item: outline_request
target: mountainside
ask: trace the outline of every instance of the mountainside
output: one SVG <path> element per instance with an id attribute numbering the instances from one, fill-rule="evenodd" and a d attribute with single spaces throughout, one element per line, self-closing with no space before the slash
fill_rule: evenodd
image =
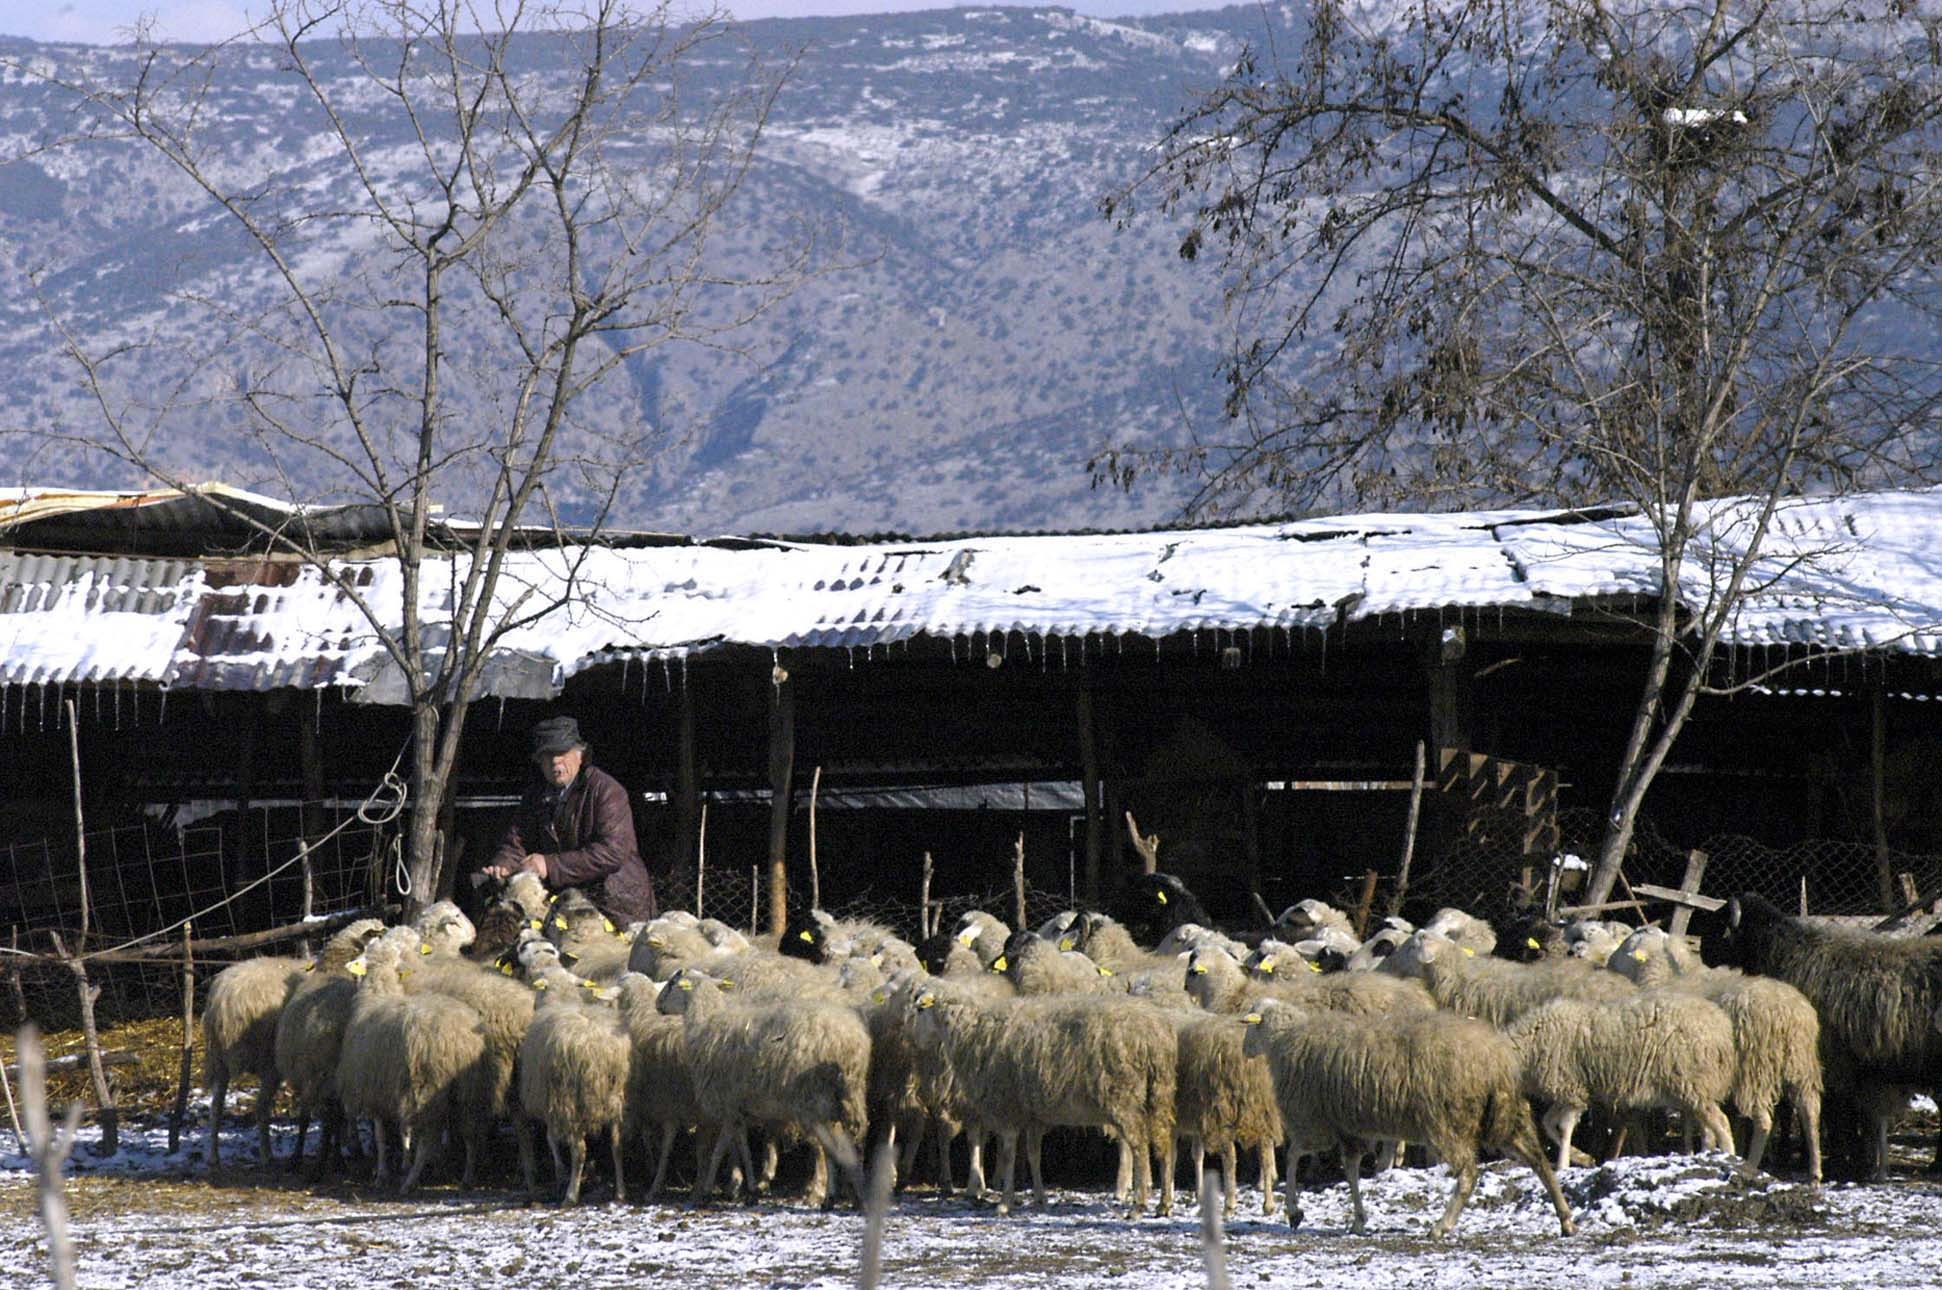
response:
<path id="1" fill-rule="evenodd" d="M 1130 175 L 1196 89 L 1212 83 L 1265 13 L 1249 6 L 1166 18 L 1101 22 L 1055 9 L 948 10 L 910 15 L 758 22 L 745 30 L 765 50 L 802 49 L 720 253 L 731 260 L 801 219 L 841 232 L 840 269 L 815 278 L 739 338 L 736 353 L 676 346 L 629 364 L 583 408 L 592 424 L 648 420 L 670 437 L 653 470 L 623 481 L 615 521 L 627 527 L 699 532 L 1022 529 L 1133 525 L 1167 519 L 1180 505 L 1178 487 L 1148 487 L 1131 496 L 1090 488 L 1084 461 L 1110 437 L 1181 441 L 1186 425 L 1218 418 L 1219 283 L 1211 269 L 1181 263 L 1162 221 L 1119 233 L 1098 215 L 1097 198 Z M 65 301 L 70 325 L 94 347 L 155 342 L 208 322 L 185 298 L 217 298 L 238 319 L 270 285 L 236 233 L 160 162 L 127 146 L 43 153 L 0 172 L 0 423 L 13 430 L 91 429 L 99 422 L 73 364 L 63 359 L 31 282 Z M 238 172 L 267 163 L 286 181 L 307 183 L 311 157 L 295 91 L 267 48 L 242 56 L 214 102 Z M 214 415 L 170 423 L 168 456 L 187 473 L 287 493 L 260 445 Z M 9 152 L 63 130 L 66 99 L 17 73 L 0 82 L 0 131 Z M 112 486 L 141 482 L 45 436 L 37 453 L 10 463 L 7 482 Z M 127 77 L 129 51 L 0 41 L 0 59 L 28 59 L 59 76 Z M 265 363 L 240 325 L 223 363 Z M 171 378 L 160 366 L 129 368 L 155 387 Z"/>

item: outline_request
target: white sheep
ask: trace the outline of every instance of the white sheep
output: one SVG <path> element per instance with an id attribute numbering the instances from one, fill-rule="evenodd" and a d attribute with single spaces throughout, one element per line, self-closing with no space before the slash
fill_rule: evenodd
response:
<path id="1" fill-rule="evenodd" d="M 1428 994 L 1417 982 L 1373 973 L 1318 973 L 1297 956 L 1285 961 L 1273 954 L 1259 957 L 1256 976 L 1248 976 L 1224 951 L 1205 947 L 1190 954 L 1184 987 L 1200 1006 L 1215 1013 L 1246 1014 L 1264 999 L 1276 998 L 1304 1006 L 1364 1015 L 1403 1015 L 1429 1011 L 1433 1005 Z"/>
<path id="2" fill-rule="evenodd" d="M 412 1162 L 400 1186 L 401 1194 L 414 1187 L 440 1144 L 441 1134 L 453 1110 L 464 1101 L 461 1090 L 466 1080 L 479 1078 L 486 1044 L 479 1014 L 453 998 L 434 994 L 406 996 L 400 975 L 399 942 L 380 938 L 346 968 L 361 981 L 343 1037 L 336 1086 L 347 1117 L 370 1119 L 377 1147 L 376 1182 L 387 1179 L 387 1123 L 396 1123 L 411 1142 Z"/>
<path id="3" fill-rule="evenodd" d="M 1558 1145 L 1558 1170 L 1566 1168 L 1577 1121 L 1593 1105 L 1619 1112 L 1664 1108 L 1677 1109 L 1701 1132 L 1705 1146 L 1731 1152 L 1734 1142 L 1721 1103 L 1730 1095 L 1737 1066 L 1731 1022 L 1719 1008 L 1699 996 L 1664 990 L 1634 991 L 1617 1000 L 1555 999 L 1518 1017 L 1504 1030 L 1522 1063 L 1522 1091 L 1546 1109 L 1541 1123 Z"/>
<path id="4" fill-rule="evenodd" d="M 1472 951 L 1477 955 L 1489 955 L 1495 950 L 1498 938 L 1495 930 L 1489 922 L 1452 907 L 1440 908 L 1420 930 L 1430 934 L 1442 936 Z"/>
<path id="5" fill-rule="evenodd" d="M 983 910 L 973 908 L 960 916 L 954 935 L 958 943 L 974 951 L 978 956 L 982 965 L 988 969 L 993 961 L 1003 952 L 1004 946 L 1011 934 L 1011 929 L 1003 921 Z"/>
<path id="6" fill-rule="evenodd" d="M 568 1159 L 562 1205 L 578 1204 L 589 1137 L 600 1136 L 608 1141 L 614 1171 L 616 1199 L 624 1203 L 626 1195 L 621 1149 L 632 1049 L 629 1035 L 615 1009 L 591 1005 L 554 991 L 535 1012 L 519 1049 L 518 1074 L 520 1102 L 525 1113 L 545 1126 L 548 1142 L 556 1156 L 564 1146 Z"/>
<path id="7" fill-rule="evenodd" d="M 1635 986 L 1616 974 L 1601 970 L 1582 960 L 1571 959 L 1521 963 L 1499 958 L 1469 954 L 1447 939 L 1418 933 L 1410 949 L 1424 985 L 1439 1008 L 1479 1018 L 1501 1029 L 1531 1010 L 1560 997 L 1619 1001 L 1637 992 Z"/>
<path id="8" fill-rule="evenodd" d="M 204 1046 L 204 1079 L 210 1089 L 211 1109 L 208 1155 L 211 1166 L 220 1164 L 220 1129 L 229 1081 L 237 1074 L 253 1074 L 259 1083 L 255 1112 L 261 1160 L 271 1160 L 269 1124 L 280 1085 L 287 1076 L 277 1060 L 276 1035 L 280 1015 L 291 992 L 318 970 L 328 975 L 358 954 L 364 942 L 383 930 L 383 923 L 374 919 L 359 919 L 333 934 L 316 961 L 284 956 L 263 956 L 239 961 L 223 969 L 211 982 L 201 1023 Z"/>
<path id="9" fill-rule="evenodd" d="M 336 1157 L 341 1116 L 336 1097 L 336 1074 L 343 1032 L 356 997 L 356 980 L 344 969 L 385 926 L 377 919 L 355 922 L 332 938 L 309 971 L 301 975 L 277 1016 L 273 1040 L 278 1070 L 290 1084 L 297 1113 L 297 1132 L 292 1167 L 300 1167 L 311 1115 L 320 1118 L 319 1162 L 330 1162 Z"/>
<path id="10" fill-rule="evenodd" d="M 1247 1057 L 1243 1050 L 1244 1029 L 1234 1017 L 1194 1012 L 1168 1012 L 1179 1034 L 1176 1085 L 1176 1132 L 1191 1142 L 1193 1177 L 1202 1177 L 1205 1153 L 1216 1152 L 1221 1164 L 1225 1213 L 1233 1215 L 1238 1187 L 1237 1152 L 1242 1146 L 1258 1152 L 1259 1180 L 1265 1214 L 1273 1211 L 1277 1152 L 1283 1137 L 1281 1116 L 1267 1064 Z"/>
<path id="11" fill-rule="evenodd" d="M 750 1124 L 776 1124 L 808 1135 L 821 1153 L 810 1202 L 833 1202 L 833 1189 L 827 1189 L 827 1161 L 833 1159 L 847 1176 L 861 1205 L 863 1189 L 857 1146 L 867 1130 L 867 1096 L 871 1039 L 862 1019 L 848 1005 L 815 999 L 733 1001 L 723 996 L 719 982 L 692 969 L 682 969 L 661 992 L 658 1005 L 663 1012 L 684 1016 L 684 1051 L 703 1111 L 719 1128 L 709 1162 L 696 1189 L 697 1198 L 707 1196 L 730 1144 L 739 1143 L 745 1182 L 756 1176 L 743 1136 Z"/>
<path id="12" fill-rule="evenodd" d="M 1643 986 L 1693 991 L 1720 1007 L 1732 1023 L 1736 1053 L 1736 1071 L 1732 1095 L 1734 1107 L 1752 1123 L 1745 1159 L 1748 1170 L 1759 1170 L 1773 1123 L 1773 1111 L 1784 1097 L 1794 1106 L 1806 1144 L 1810 1179 L 1816 1186 L 1821 1182 L 1820 1119 L 1825 1079 L 1820 1056 L 1820 1018 L 1812 1003 L 1793 986 L 1773 978 L 1747 975 L 1731 968 L 1707 968 L 1682 937 L 1674 937 L 1654 926 L 1632 933 L 1606 965 Z"/>
<path id="13" fill-rule="evenodd" d="M 1517 1059 L 1506 1038 L 1479 1021 L 1436 1012 L 1403 1018 L 1377 1018 L 1269 1004 L 1249 1016 L 1244 1053 L 1267 1058 L 1282 1115 L 1288 1155 L 1285 1177 L 1290 1224 L 1302 1221 L 1295 1163 L 1300 1154 L 1338 1147 L 1353 1203 L 1352 1231 L 1363 1232 L 1368 1224 L 1359 1184 L 1361 1154 L 1376 1139 L 1426 1142 L 1454 1172 L 1457 1181 L 1443 1215 L 1430 1227 L 1433 1238 L 1449 1236 L 1478 1179 L 1478 1151 L 1485 1146 L 1506 1151 L 1531 1167 L 1545 1187 L 1565 1236 L 1574 1231 L 1571 1215 L 1519 1091 Z"/>

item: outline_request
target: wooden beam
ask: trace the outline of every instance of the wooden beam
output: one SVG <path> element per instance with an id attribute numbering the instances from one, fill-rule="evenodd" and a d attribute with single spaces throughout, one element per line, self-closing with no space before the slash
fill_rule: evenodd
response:
<path id="1" fill-rule="evenodd" d="M 1096 718 L 1090 674 L 1082 678 L 1077 699 L 1077 718 L 1085 809 L 1083 896 L 1086 907 L 1097 907 L 1100 900 L 1105 825 L 1102 806 L 1098 750 L 1095 728 Z"/>
<path id="2" fill-rule="evenodd" d="M 1697 895 L 1709 857 L 1706 852 L 1696 849 L 1688 853 L 1687 866 L 1678 889 L 1689 896 Z M 1694 906 L 1682 903 L 1676 908 L 1669 921 L 1668 930 L 1673 936 L 1684 936 L 1687 932 Z"/>
<path id="3" fill-rule="evenodd" d="M 1651 901 L 1669 903 L 1707 912 L 1715 912 L 1725 907 L 1728 902 L 1724 899 L 1706 896 L 1691 892 L 1644 883 L 1632 884 L 1632 892 Z"/>
<path id="4" fill-rule="evenodd" d="M 768 930 L 779 937 L 787 927 L 787 878 L 786 867 L 788 826 L 791 807 L 794 749 L 794 715 L 793 690 L 787 671 L 779 661 L 773 666 L 770 682 L 769 729 L 769 777 L 771 801 L 768 847 Z"/>

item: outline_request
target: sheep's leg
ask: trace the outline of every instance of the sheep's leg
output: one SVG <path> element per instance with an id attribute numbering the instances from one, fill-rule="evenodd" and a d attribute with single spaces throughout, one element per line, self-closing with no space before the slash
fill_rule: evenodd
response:
<path id="1" fill-rule="evenodd" d="M 753 1160 L 746 1124 L 737 1124 L 735 1130 L 735 1144 L 744 1182 L 744 1196 L 747 1202 L 753 1205 L 759 1193 L 757 1187 L 766 1186 L 767 1181 L 773 1177 L 774 1167 L 770 1165 L 765 1176 L 759 1178 Z M 767 1139 L 765 1162 L 774 1159 L 777 1149 L 774 1138 Z"/>
<path id="2" fill-rule="evenodd" d="M 1203 1138 L 1198 1134 L 1189 1136 L 1189 1151 L 1192 1176 L 1196 1179 L 1203 1177 L 1205 1168 L 1205 1143 Z"/>
<path id="3" fill-rule="evenodd" d="M 893 1191 L 899 1194 L 906 1189 L 911 1179 L 927 1125 L 921 1118 L 905 1137 L 896 1166 Z"/>
<path id="4" fill-rule="evenodd" d="M 218 1069 L 213 1081 L 210 1095 L 211 1103 L 207 1150 L 208 1162 L 212 1168 L 220 1165 L 220 1131 L 226 1100 L 228 1077 L 226 1070 Z"/>
<path id="5" fill-rule="evenodd" d="M 707 1160 L 694 1187 L 691 1199 L 692 1205 L 699 1206 L 712 1196 L 717 1173 L 737 1131 L 737 1127 L 726 1122 L 718 1127 L 716 1138 Z M 742 1155 L 747 1156 L 745 1141 L 742 1145 Z"/>
<path id="6" fill-rule="evenodd" d="M 1035 1207 L 1042 1211 L 1049 1204 L 1043 1180 L 1042 1169 L 1042 1147 L 1043 1129 L 1033 1128 L 1025 1131 L 1024 1137 L 1033 1186 Z M 1008 1189 L 1010 1179 L 1008 1174 Z"/>
<path id="7" fill-rule="evenodd" d="M 1364 1144 L 1356 1141 L 1344 1140 L 1339 1145 L 1340 1156 L 1352 1203 L 1351 1233 L 1359 1235 L 1365 1234 L 1367 1226 L 1367 1217 L 1361 1194 L 1359 1177 Z M 1456 1208 L 1461 1208 L 1461 1201 L 1455 1201 Z M 1432 1235 L 1442 1235 L 1433 1228 Z M 1461 1192 L 1461 1179 L 1458 1186 Z M 1474 1167 L 1472 1171 L 1474 1182 Z"/>
<path id="8" fill-rule="evenodd" d="M 1286 1146 L 1285 1176 L 1284 1180 L 1285 1206 L 1291 1228 L 1298 1228 L 1303 1217 L 1299 1202 L 1298 1162 L 1300 1153 L 1295 1143 L 1291 1139 Z"/>
<path id="9" fill-rule="evenodd" d="M 1395 1165 L 1402 1149 L 1403 1143 L 1397 1139 L 1388 1139 L 1377 1143 L 1371 1175 L 1380 1175 Z"/>
<path id="10" fill-rule="evenodd" d="M 1559 1218 L 1561 1233 L 1566 1236 L 1572 1235 L 1575 1229 L 1568 1205 L 1563 1196 L 1557 1173 L 1552 1167 L 1540 1139 L 1526 1133 L 1519 1133 L 1520 1140 L 1501 1144 L 1507 1152 L 1527 1165 L 1537 1174 L 1549 1197 Z"/>
<path id="11" fill-rule="evenodd" d="M 1759 1172 L 1764 1154 L 1772 1129 L 1772 1118 L 1767 1108 L 1759 1106 L 1749 1118 L 1750 1128 L 1747 1149 L 1743 1158 L 1746 1171 L 1750 1174 Z"/>
<path id="12" fill-rule="evenodd" d="M 679 1130 L 677 1125 L 668 1121 L 661 1126 L 661 1136 L 656 1167 L 647 1197 L 650 1203 L 656 1200 L 662 1191 L 676 1136 Z"/>
<path id="13" fill-rule="evenodd" d="M 1717 1103 L 1710 1103 L 1697 1108 L 1697 1117 L 1690 1115 L 1683 1117 L 1689 1124 L 1696 1119 L 1701 1129 L 1701 1141 L 1710 1148 L 1721 1150 L 1727 1154 L 1734 1154 L 1735 1146 L 1731 1123 L 1724 1111 Z"/>
<path id="14" fill-rule="evenodd" d="M 1160 1199 L 1156 1215 L 1163 1217 L 1171 1215 L 1175 1193 L 1177 1161 L 1177 1137 L 1169 1130 L 1161 1136 L 1158 1146 L 1160 1159 L 1159 1180 Z M 1231 1153 L 1233 1149 L 1231 1141 L 1227 1149 L 1231 1170 Z"/>
<path id="15" fill-rule="evenodd" d="M 953 1195 L 952 1167 L 950 1157 L 950 1142 L 957 1135 L 942 1117 L 932 1116 L 930 1125 L 931 1137 L 934 1144 L 939 1192 L 942 1197 L 949 1198 Z"/>
<path id="16" fill-rule="evenodd" d="M 273 1159 L 271 1140 L 271 1123 L 276 1096 L 281 1086 L 280 1078 L 273 1076 L 260 1082 L 258 1099 L 255 1109 L 255 1119 L 258 1132 L 259 1155 L 261 1163 L 268 1165 Z"/>
<path id="17" fill-rule="evenodd" d="M 585 1135 L 577 1132 L 570 1135 L 567 1145 L 569 1168 L 566 1189 L 561 1202 L 565 1206 L 573 1206 L 579 1203 L 582 1178 L 587 1155 Z"/>
<path id="18" fill-rule="evenodd" d="M 308 1105 L 299 1105 L 296 1109 L 296 1133 L 293 1153 L 288 1167 L 292 1173 L 300 1172 L 304 1154 L 305 1142 L 309 1129 L 311 1117 L 311 1111 Z"/>
<path id="19" fill-rule="evenodd" d="M 1447 1238 L 1453 1232 L 1459 1216 L 1478 1182 L 1479 1169 L 1474 1157 L 1458 1171 L 1456 1183 L 1443 1215 L 1431 1228 L 1431 1236 L 1435 1239 Z"/>
<path id="20" fill-rule="evenodd" d="M 421 1126 L 415 1131 L 411 1151 L 411 1163 L 399 1187 L 399 1195 L 407 1194 L 417 1183 L 425 1169 L 437 1151 L 440 1141 L 440 1134 L 436 1128 Z"/>
<path id="21" fill-rule="evenodd" d="M 1561 1173 L 1568 1167 L 1572 1140 L 1582 1109 L 1561 1104 L 1548 1109 L 1543 1118 L 1544 1129 L 1551 1135 L 1558 1145 L 1557 1171 Z"/>
<path id="22" fill-rule="evenodd" d="M 531 1123 L 522 1115 L 515 1115 L 515 1131 L 525 1192 L 529 1200 L 537 1198 L 538 1193 L 536 1177 L 536 1155 L 532 1138 Z"/>
<path id="23" fill-rule="evenodd" d="M 1128 1201 L 1132 1188 L 1133 1165 L 1131 1157 L 1131 1148 L 1125 1139 L 1121 1137 L 1118 1141 L 1118 1153 L 1114 1195 L 1114 1199 L 1123 1204 Z"/>
<path id="24" fill-rule="evenodd" d="M 779 1168 L 779 1143 L 776 1135 L 766 1133 L 763 1162 L 759 1179 L 753 1185 L 751 1190 L 766 1193 L 771 1189 Z"/>
<path id="25" fill-rule="evenodd" d="M 983 1165 L 983 1151 L 987 1135 L 983 1126 L 974 1126 L 969 1131 L 969 1157 L 966 1193 L 972 1200 L 982 1200 L 989 1188 Z"/>
<path id="26" fill-rule="evenodd" d="M 1014 1172 L 1017 1152 L 1019 1129 L 1010 1129 L 998 1132 L 995 1165 L 1001 1184 L 998 1214 L 1010 1214 L 1015 1204 Z"/>
<path id="27" fill-rule="evenodd" d="M 1275 1206 L 1276 1171 L 1277 1155 L 1275 1145 L 1270 1142 L 1262 1142 L 1257 1148 L 1259 1159 L 1259 1185 L 1262 1195 L 1262 1211 L 1265 1216 L 1272 1216 Z"/>
<path id="28" fill-rule="evenodd" d="M 617 1203 L 626 1203 L 626 1196 L 623 1163 L 623 1148 L 620 1124 L 616 1121 L 608 1126 L 608 1133 L 610 1152 L 614 1175 L 615 1196 Z"/>
<path id="29" fill-rule="evenodd" d="M 1231 1219 L 1234 1212 L 1238 1187 L 1238 1145 L 1231 1139 L 1224 1144 L 1221 1154 L 1221 1170 L 1224 1190 L 1223 1205 L 1223 1214 Z"/>
<path id="30" fill-rule="evenodd" d="M 375 1146 L 375 1163 L 373 1177 L 374 1184 L 381 1185 L 388 1180 L 386 1123 L 383 1115 L 373 1116 L 371 1121 Z"/>
<path id="31" fill-rule="evenodd" d="M 1797 1117 L 1805 1144 L 1808 1167 L 1812 1185 L 1817 1189 L 1823 1181 L 1820 1136 L 1820 1115 L 1821 1107 L 1818 1095 L 1803 1094 L 1796 1090 L 1793 1098 L 1797 1111 Z"/>

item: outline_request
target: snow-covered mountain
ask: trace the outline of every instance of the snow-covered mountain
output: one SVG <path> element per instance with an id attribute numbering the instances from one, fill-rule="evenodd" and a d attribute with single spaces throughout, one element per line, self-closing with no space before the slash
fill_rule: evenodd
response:
<path id="1" fill-rule="evenodd" d="M 1197 87 L 1211 85 L 1265 12 L 1245 7 L 1177 16 L 1104 22 L 1057 9 L 952 9 L 920 14 L 759 22 L 746 29 L 761 47 L 803 51 L 742 194 L 728 255 L 803 217 L 842 231 L 844 269 L 816 278 L 739 340 L 740 353 L 663 350 L 610 383 L 588 416 L 656 419 L 675 439 L 654 470 L 625 482 L 617 520 L 627 527 L 690 531 L 935 531 L 1126 526 L 1169 518 L 1181 491 L 1163 484 L 1130 495 L 1090 487 L 1085 459 L 1111 437 L 1175 441 L 1218 416 L 1219 288 L 1212 268 L 1181 263 L 1164 220 L 1118 232 L 1098 214 L 1098 197 L 1134 173 Z M 182 295 L 262 290 L 238 236 L 159 161 L 122 147 L 41 153 L 0 170 L 0 424 L 15 432 L 92 424 L 77 368 L 61 359 L 36 292 L 62 297 L 73 323 L 94 345 L 152 340 L 205 322 Z M 239 59 L 213 103 L 239 172 L 266 160 L 296 179 L 307 162 L 295 91 L 266 47 Z M 259 448 L 238 432 L 177 426 L 168 451 L 187 473 L 280 491 Z M 71 103 L 42 81 L 15 73 L 0 82 L 0 132 L 9 155 L 62 131 Z M 9 453 L 7 482 L 115 485 L 136 482 L 45 436 L 34 454 Z M 0 40 L 0 59 L 29 59 L 60 76 L 127 77 L 130 51 Z M 239 337 L 234 362 L 254 361 Z"/>

